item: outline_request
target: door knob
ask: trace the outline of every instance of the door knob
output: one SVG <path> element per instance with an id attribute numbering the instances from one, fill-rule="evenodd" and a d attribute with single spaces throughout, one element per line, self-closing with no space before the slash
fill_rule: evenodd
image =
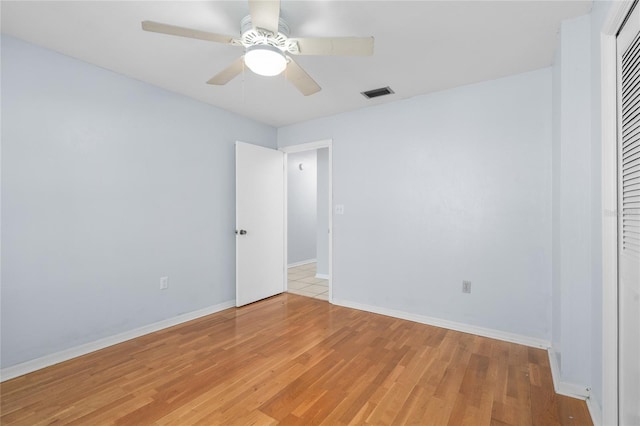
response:
<path id="1" fill-rule="evenodd" d="M 239 230 L 240 231 L 236 230 L 235 232 L 236 234 L 245 235 L 247 234 L 247 231 L 243 229 Z"/>

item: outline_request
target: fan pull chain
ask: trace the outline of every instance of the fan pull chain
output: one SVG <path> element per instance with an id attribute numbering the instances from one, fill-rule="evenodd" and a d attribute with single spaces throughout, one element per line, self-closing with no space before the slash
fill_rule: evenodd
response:
<path id="1" fill-rule="evenodd" d="M 244 61 L 244 57 L 243 55 L 242 68 L 242 105 L 246 107 L 246 81 L 245 77 L 246 69 L 246 65 Z"/>

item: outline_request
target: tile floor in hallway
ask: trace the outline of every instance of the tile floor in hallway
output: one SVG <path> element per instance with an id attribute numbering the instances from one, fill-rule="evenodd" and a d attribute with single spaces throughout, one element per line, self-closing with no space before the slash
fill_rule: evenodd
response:
<path id="1" fill-rule="evenodd" d="M 323 300 L 328 300 L 328 280 L 320 278 L 316 278 L 316 263 L 315 262 L 288 268 L 288 292 L 295 294 Z"/>

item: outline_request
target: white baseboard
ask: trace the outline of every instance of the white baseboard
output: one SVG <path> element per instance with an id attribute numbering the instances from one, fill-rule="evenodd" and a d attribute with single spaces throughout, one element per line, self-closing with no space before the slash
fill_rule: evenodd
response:
<path id="1" fill-rule="evenodd" d="M 592 421 L 595 426 L 602 426 L 603 422 L 602 421 L 602 411 L 598 403 L 592 398 L 588 397 L 586 400 L 587 407 L 591 416 Z"/>
<path id="2" fill-rule="evenodd" d="M 316 261 L 315 257 L 314 259 L 309 259 L 292 263 L 288 264 L 288 268 L 291 268 L 308 264 L 316 262 Z"/>
<path id="3" fill-rule="evenodd" d="M 373 306 L 342 300 L 333 299 L 332 303 L 337 305 L 379 314 L 411 321 L 434 326 L 472 334 L 504 341 L 520 344 L 531 347 L 547 349 L 550 347 L 550 342 L 545 340 L 487 328 L 430 317 L 411 313 Z"/>
<path id="4" fill-rule="evenodd" d="M 538 348 L 547 349 L 555 392 L 562 395 L 585 400 L 595 426 L 602 426 L 602 412 L 596 401 L 590 399 L 590 387 L 560 381 L 559 368 L 556 355 L 549 341 L 497 330 L 460 323 L 451 321 L 383 308 L 342 300 L 333 299 L 331 303 L 342 306 L 365 311 L 435 326 L 458 331 Z"/>
<path id="5" fill-rule="evenodd" d="M 151 333 L 183 323 L 227 309 L 235 306 L 235 301 L 232 300 L 205 308 L 187 313 L 128 331 L 94 341 L 9 367 L 0 370 L 0 382 L 4 381 L 59 363 L 117 344 Z"/>
<path id="6" fill-rule="evenodd" d="M 558 394 L 566 396 L 585 400 L 589 400 L 590 391 L 589 387 L 561 381 L 560 378 L 560 369 L 558 365 L 556 353 L 552 347 L 548 347 L 548 355 L 555 392 Z"/>
<path id="7" fill-rule="evenodd" d="M 324 279 L 328 280 L 329 279 L 329 275 L 327 274 L 322 274 L 318 273 L 314 276 L 319 279 Z"/>

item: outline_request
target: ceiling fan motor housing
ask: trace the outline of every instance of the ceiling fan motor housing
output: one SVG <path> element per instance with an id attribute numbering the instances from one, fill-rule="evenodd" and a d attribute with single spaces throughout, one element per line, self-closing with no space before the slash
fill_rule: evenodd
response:
<path id="1" fill-rule="evenodd" d="M 269 45 L 277 48 L 284 52 L 295 53 L 299 52 L 298 44 L 294 41 L 289 39 L 289 27 L 283 19 L 279 17 L 278 30 L 277 35 L 270 31 L 260 28 L 254 28 L 251 20 L 251 16 L 248 15 L 241 20 L 241 36 L 238 43 L 246 48 L 258 45 Z"/>

